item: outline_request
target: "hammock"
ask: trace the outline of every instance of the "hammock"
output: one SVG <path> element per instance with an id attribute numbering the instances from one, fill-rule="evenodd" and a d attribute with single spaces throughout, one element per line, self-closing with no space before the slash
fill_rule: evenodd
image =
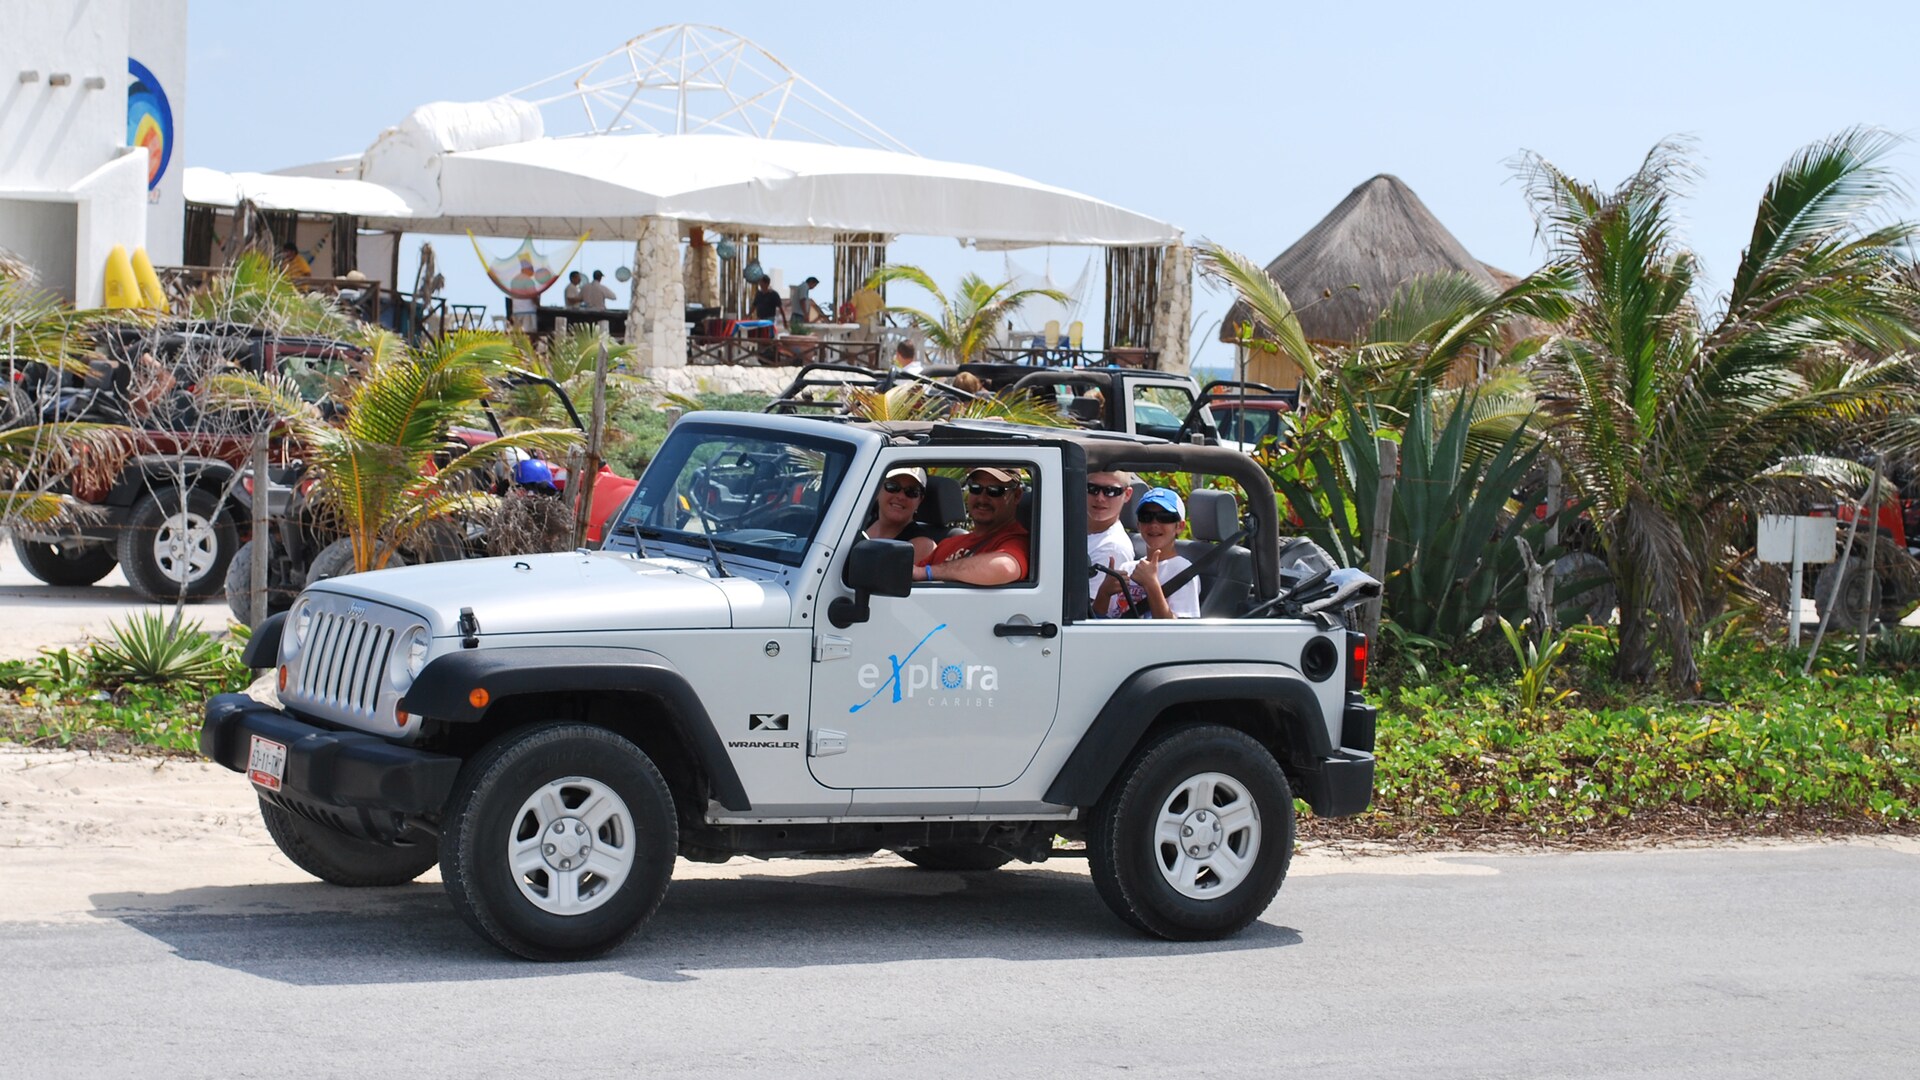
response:
<path id="1" fill-rule="evenodd" d="M 583 234 L 577 239 L 557 268 L 552 266 L 550 257 L 537 250 L 529 236 L 512 252 L 498 260 L 489 259 L 470 230 L 469 238 L 491 281 L 511 298 L 535 300 L 558 280 L 591 234 Z"/>

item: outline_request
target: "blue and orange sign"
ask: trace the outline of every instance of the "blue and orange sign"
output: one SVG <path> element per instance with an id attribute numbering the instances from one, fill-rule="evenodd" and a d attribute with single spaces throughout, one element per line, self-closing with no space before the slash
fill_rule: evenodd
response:
<path id="1" fill-rule="evenodd" d="M 159 81 L 145 65 L 130 57 L 128 62 L 131 79 L 128 89 L 128 145 L 148 148 L 150 155 L 148 186 L 150 191 L 158 185 L 169 164 L 175 138 L 173 117 L 167 96 Z"/>

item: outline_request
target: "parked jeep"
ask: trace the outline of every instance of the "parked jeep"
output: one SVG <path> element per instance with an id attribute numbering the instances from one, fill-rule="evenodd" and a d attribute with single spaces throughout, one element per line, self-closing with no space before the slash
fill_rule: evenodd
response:
<path id="1" fill-rule="evenodd" d="M 188 329 L 155 332 L 137 328 L 111 328 L 98 332 L 99 356 L 86 376 L 64 374 L 35 364 L 20 383 L 38 419 L 92 421 L 130 427 L 132 451 L 116 476 L 88 480 L 67 492 L 99 512 L 62 527 L 15 533 L 14 550 L 27 572 L 49 585 L 93 585 L 119 565 L 135 592 L 147 600 L 203 599 L 220 593 L 233 555 L 246 538 L 247 525 L 226 495 L 252 451 L 251 425 L 204 414 L 192 381 L 220 367 L 285 374 L 306 394 L 320 395 L 328 373 L 343 372 L 360 353 L 353 345 L 327 339 L 261 336 L 190 324 Z M 135 385 L 134 365 L 149 354 L 166 374 L 156 394 Z"/>
<path id="2" fill-rule="evenodd" d="M 1171 372 L 1129 367 L 1042 367 L 1009 363 L 971 363 L 964 365 L 934 365 L 913 374 L 899 369 L 871 369 L 853 365 L 820 363 L 805 365 L 766 410 L 771 413 L 813 415 L 839 411 L 847 389 L 882 391 L 909 381 L 926 387 L 930 392 L 958 399 L 968 395 L 951 384 L 962 371 L 979 379 L 983 394 L 1030 394 L 1057 407 L 1065 417 L 1081 428 L 1127 433 L 1180 442 L 1219 442 L 1219 429 L 1191 377 Z"/>
<path id="3" fill-rule="evenodd" d="M 277 702 L 226 694 L 209 701 L 199 743 L 204 755 L 250 778 L 270 835 L 295 864 L 336 885 L 393 885 L 438 865 L 455 908 L 484 939 L 525 958 L 594 956 L 625 942 L 662 902 L 677 857 L 718 863 L 740 854 L 897 852 L 925 869 L 985 871 L 1012 861 L 1087 856 L 1098 893 L 1122 921 L 1165 939 L 1211 939 L 1234 933 L 1262 914 L 1280 888 L 1293 850 L 1296 795 L 1322 816 L 1354 815 L 1371 802 L 1375 711 L 1362 700 L 1367 645 L 1341 615 L 1378 583 L 1315 561 L 1317 548 L 1278 537 L 1273 489 L 1253 461 L 1229 449 L 1001 423 L 857 423 L 805 417 L 698 412 L 675 426 L 614 524 L 607 549 L 406 567 L 317 582 L 253 635 L 246 660 L 273 673 Z M 1228 479 L 1241 491 L 1194 492 L 1183 554 L 1197 567 L 1203 618 L 1165 621 L 1091 618 L 1085 493 L 1090 472 L 1180 472 Z M 929 581 L 908 543 L 863 537 L 883 484 L 924 476 L 929 527 L 962 527 L 935 495 L 984 467 L 974 499 L 1012 499 L 1027 535 L 1025 575 L 995 588 Z"/>

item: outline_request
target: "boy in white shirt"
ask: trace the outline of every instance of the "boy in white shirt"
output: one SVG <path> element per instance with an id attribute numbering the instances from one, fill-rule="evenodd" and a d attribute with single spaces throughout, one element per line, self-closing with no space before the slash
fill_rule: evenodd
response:
<path id="1" fill-rule="evenodd" d="M 1089 558 L 1093 566 L 1123 569 L 1130 567 L 1136 558 L 1132 540 L 1118 520 L 1132 494 L 1132 474 L 1117 471 L 1089 473 L 1087 483 L 1087 537 Z M 1089 598 L 1097 595 L 1106 576 L 1096 573 L 1089 581 Z"/>

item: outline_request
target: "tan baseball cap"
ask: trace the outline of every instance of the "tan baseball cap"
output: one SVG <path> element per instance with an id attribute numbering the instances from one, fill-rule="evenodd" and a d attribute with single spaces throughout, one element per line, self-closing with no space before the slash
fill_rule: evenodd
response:
<path id="1" fill-rule="evenodd" d="M 911 478 L 924 488 L 927 484 L 927 479 L 925 471 L 919 467 L 899 466 L 888 470 L 885 474 L 884 479 L 891 479 L 898 476 L 905 476 Z"/>
<path id="2" fill-rule="evenodd" d="M 969 477 L 982 476 L 993 482 L 1000 483 L 1016 483 L 1020 481 L 1020 476 L 1018 472 L 1004 468 L 989 466 L 981 466 L 970 470 Z"/>

